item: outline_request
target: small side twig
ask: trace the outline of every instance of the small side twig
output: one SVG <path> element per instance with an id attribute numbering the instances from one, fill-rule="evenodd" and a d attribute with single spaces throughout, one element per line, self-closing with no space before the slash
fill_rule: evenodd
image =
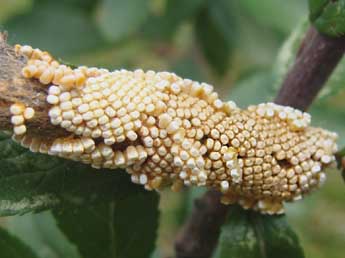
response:
<path id="1" fill-rule="evenodd" d="M 310 105 L 340 60 L 343 56 L 345 49 L 345 37 L 337 38 L 328 37 L 320 34 L 315 28 L 311 27 L 304 38 L 293 66 L 287 75 L 279 92 L 274 103 L 293 107 L 302 110 L 306 110 Z M 219 237 L 220 232 L 220 228 L 224 222 L 227 214 L 227 207 L 223 205 L 219 205 L 220 199 L 220 194 L 216 195 L 213 191 L 209 191 L 197 201 L 194 209 L 190 217 L 182 228 L 175 241 L 176 258 L 207 258 L 211 257 Z M 212 221 L 217 223 L 209 225 Z"/>

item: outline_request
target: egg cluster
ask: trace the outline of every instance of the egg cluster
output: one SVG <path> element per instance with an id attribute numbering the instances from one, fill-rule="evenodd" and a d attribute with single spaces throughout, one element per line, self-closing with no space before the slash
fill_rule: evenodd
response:
<path id="1" fill-rule="evenodd" d="M 35 112 L 33 108 L 27 107 L 21 103 L 13 103 L 10 108 L 11 118 L 11 122 L 14 126 L 13 130 L 15 135 L 21 135 L 25 134 L 27 129 L 25 125 L 25 120 L 29 120 L 33 118 L 35 114 Z"/>
<path id="2" fill-rule="evenodd" d="M 215 188 L 223 193 L 222 202 L 230 204 L 237 202 L 245 208 L 251 208 L 270 214 L 283 212 L 282 202 L 297 200 L 313 189 L 319 187 L 325 180 L 324 168 L 333 163 L 336 149 L 336 135 L 320 128 L 309 127 L 310 115 L 294 109 L 270 103 L 251 106 L 244 110 L 237 108 L 234 102 L 222 102 L 211 85 L 183 79 L 172 73 L 137 70 L 133 72 L 122 70 L 110 72 L 103 69 L 80 67 L 75 69 L 59 64 L 48 53 L 26 46 L 16 46 L 17 53 L 28 57 L 28 64 L 23 69 L 23 77 L 33 78 L 48 86 L 47 102 L 51 105 L 49 116 L 52 124 L 61 127 L 71 133 L 68 137 L 51 140 L 39 140 L 41 147 L 30 149 L 90 164 L 96 168 L 125 168 L 130 175 L 133 182 L 144 185 L 147 190 L 158 189 L 168 185 L 177 192 L 183 186 L 203 186 Z M 17 118 L 11 118 L 16 121 L 14 132 L 16 137 L 24 146 L 28 146 L 24 131 L 15 128 L 22 125 Z M 21 115 L 24 109 L 16 107 L 12 113 L 15 116 Z"/>
<path id="3" fill-rule="evenodd" d="M 35 111 L 32 107 L 27 107 L 22 103 L 15 103 L 10 106 L 11 122 L 14 126 L 13 130 L 13 134 L 12 138 L 16 141 L 21 143 L 21 145 L 29 149 L 33 152 L 49 153 L 48 152 L 50 148 L 50 145 L 45 142 L 45 141 L 40 139 L 36 137 L 32 137 L 27 134 L 27 127 L 25 122 L 33 119 L 35 115 Z"/>
<path id="4" fill-rule="evenodd" d="M 26 66 L 22 69 L 22 75 L 27 78 L 36 78 L 43 84 L 48 84 L 52 83 L 60 86 L 65 89 L 69 89 L 80 86 L 84 85 L 86 78 L 98 76 L 109 72 L 106 69 L 90 68 L 83 66 L 78 67 L 77 69 L 72 69 L 72 68 L 60 63 L 54 59 L 48 52 L 37 49 L 33 49 L 31 46 L 25 45 L 26 46 L 16 45 L 15 48 L 16 53 L 26 56 L 28 58 L 28 62 Z"/>

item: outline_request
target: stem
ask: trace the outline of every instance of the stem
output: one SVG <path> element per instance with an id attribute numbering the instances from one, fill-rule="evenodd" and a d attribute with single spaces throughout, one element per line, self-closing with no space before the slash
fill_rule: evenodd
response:
<path id="1" fill-rule="evenodd" d="M 211 256 L 213 251 L 216 246 L 218 238 L 217 236 L 220 234 L 220 229 L 225 220 L 228 208 L 229 207 L 220 203 L 220 199 L 221 193 L 214 190 L 209 190 L 202 198 L 195 200 L 194 207 L 190 218 L 177 236 L 175 244 L 175 248 L 178 258 L 206 258 Z"/>
<path id="2" fill-rule="evenodd" d="M 326 36 L 320 34 L 316 29 L 312 27 L 307 34 L 301 46 L 298 57 L 297 57 L 294 65 L 287 75 L 279 92 L 275 100 L 276 103 L 283 105 L 291 106 L 305 111 L 309 106 L 329 77 L 336 66 L 343 56 L 345 49 L 345 37 L 333 38 Z"/>
<path id="3" fill-rule="evenodd" d="M 311 27 L 307 33 L 300 47 L 294 64 L 287 75 L 275 100 L 275 103 L 305 110 L 309 107 L 319 91 L 325 83 L 340 60 L 343 56 L 345 49 L 345 37 L 337 38 L 333 38 L 326 36 L 320 34 L 315 28 Z M 175 244 L 176 258 L 207 258 L 211 257 L 219 237 L 220 229 L 226 218 L 228 207 L 219 204 L 221 194 L 216 194 L 210 190 L 197 201 L 193 211 L 178 235 Z M 210 225 L 211 220 L 215 222 L 214 225 Z"/>
<path id="4" fill-rule="evenodd" d="M 40 84 L 38 80 L 33 80 L 27 79 L 21 76 L 21 71 L 27 61 L 25 57 L 16 54 L 12 46 L 10 46 L 6 43 L 7 35 L 4 33 L 0 33 L 0 113 L 0 130 L 12 130 L 13 126 L 10 122 L 11 115 L 9 111 L 9 108 L 13 103 L 20 102 L 35 109 L 35 114 L 34 118 L 26 123 L 26 125 L 33 136 L 43 136 L 48 139 L 50 137 L 65 136 L 68 132 L 61 128 L 52 125 L 48 115 L 48 111 L 50 107 L 46 101 L 47 93 L 47 86 Z"/>

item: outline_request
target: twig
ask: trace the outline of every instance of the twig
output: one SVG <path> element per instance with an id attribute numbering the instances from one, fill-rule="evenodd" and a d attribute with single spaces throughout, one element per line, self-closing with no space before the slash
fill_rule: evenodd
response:
<path id="1" fill-rule="evenodd" d="M 26 104 L 27 106 L 34 107 L 35 111 L 35 116 L 33 120 L 28 121 L 26 125 L 30 130 L 27 130 L 34 136 L 43 136 L 47 138 L 53 135 L 55 136 L 62 136 L 67 134 L 66 131 L 59 127 L 54 126 L 50 123 L 48 114 L 49 106 L 46 101 L 47 93 L 47 87 L 41 84 L 36 80 L 25 79 L 21 74 L 21 70 L 27 61 L 24 56 L 16 55 L 12 46 L 10 46 L 6 43 L 7 35 L 6 33 L 0 33 L 0 130 L 11 130 L 13 127 L 10 122 L 10 117 L 9 108 L 12 103 L 19 102 Z"/>
<path id="2" fill-rule="evenodd" d="M 214 190 L 210 190 L 204 194 L 202 198 L 195 200 L 194 207 L 190 218 L 188 221 L 179 233 L 176 239 L 175 248 L 178 258 L 199 258 L 210 257 L 214 248 L 216 246 L 221 226 L 224 222 L 226 217 L 228 207 L 220 203 L 220 193 Z"/>
<path id="3" fill-rule="evenodd" d="M 311 28 L 308 33 L 302 44 L 303 47 L 301 49 L 293 67 L 287 75 L 277 96 L 275 102 L 279 104 L 291 106 L 302 110 L 306 110 L 312 102 L 344 54 L 345 48 L 345 37 L 333 38 L 326 36 L 320 34 L 315 28 Z"/>
<path id="4" fill-rule="evenodd" d="M 307 33 L 300 47 L 294 64 L 290 71 L 287 75 L 279 92 L 274 103 L 294 107 L 305 111 L 310 105 L 344 54 L 345 48 L 345 37 L 339 38 L 332 38 L 322 35 L 311 27 Z M 207 258 L 211 256 L 218 240 L 220 232 L 220 228 L 225 220 L 227 213 L 227 206 L 217 204 L 220 200 L 220 194 L 216 194 L 212 191 L 208 191 L 203 197 L 196 201 L 195 207 L 190 217 L 185 224 L 178 235 L 175 242 L 176 258 Z M 217 223 L 211 224 L 212 221 Z"/>

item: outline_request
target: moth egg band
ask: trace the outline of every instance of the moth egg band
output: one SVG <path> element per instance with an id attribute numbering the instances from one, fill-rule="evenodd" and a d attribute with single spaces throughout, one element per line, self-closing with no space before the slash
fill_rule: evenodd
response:
<path id="1" fill-rule="evenodd" d="M 170 185 L 173 191 L 178 191 L 184 186 L 205 186 L 219 190 L 223 193 L 222 201 L 228 203 L 238 203 L 244 207 L 258 210 L 263 213 L 274 214 L 283 212 L 283 202 L 289 202 L 304 196 L 314 189 L 322 185 L 326 177 L 323 170 L 334 162 L 334 154 L 336 150 L 336 135 L 323 129 L 310 127 L 310 115 L 295 109 L 270 103 L 265 103 L 240 110 L 233 101 L 222 102 L 211 85 L 183 79 L 172 73 L 137 70 L 133 72 L 124 70 L 109 71 L 104 69 L 81 67 L 72 69 L 44 57 L 44 52 L 34 51 L 36 54 L 29 57 L 28 65 L 23 69 L 24 76 L 39 80 L 45 76 L 43 83 L 49 85 L 47 102 L 51 107 L 49 114 L 52 123 L 69 131 L 74 141 L 80 141 L 84 148 L 76 147 L 75 152 L 71 139 L 61 138 L 56 143 L 44 142 L 49 148 L 48 153 L 69 158 L 66 153 L 73 153 L 73 158 L 97 168 L 124 168 L 131 174 L 133 182 L 142 184 L 146 189 L 151 190 Z M 23 115 L 20 107 L 13 115 Z M 31 51 L 17 47 L 18 51 L 27 52 Z M 50 78 L 52 70 L 55 76 Z"/>

